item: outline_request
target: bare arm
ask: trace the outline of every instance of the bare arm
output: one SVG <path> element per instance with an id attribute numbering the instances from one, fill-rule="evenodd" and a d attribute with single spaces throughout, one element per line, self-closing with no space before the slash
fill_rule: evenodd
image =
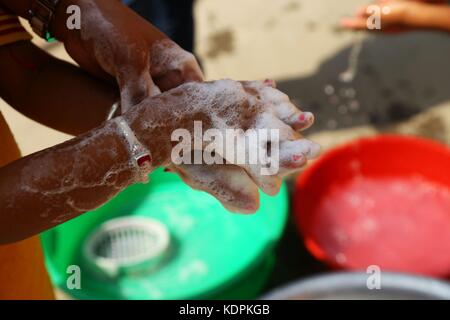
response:
<path id="1" fill-rule="evenodd" d="M 229 80 L 208 83 L 188 83 L 155 97 L 149 98 L 133 108 L 122 117 L 141 143 L 152 153 L 152 168 L 168 166 L 182 177 L 184 181 L 193 187 L 210 193 L 232 211 L 243 213 L 254 213 L 259 207 L 258 187 L 268 194 L 273 195 L 279 191 L 282 177 L 304 166 L 307 161 L 318 154 L 318 146 L 302 137 L 299 132 L 313 124 L 313 114 L 300 112 L 290 101 L 288 97 L 275 89 L 273 82 L 237 82 Z M 24 158 L 0 169 L 0 243 L 14 242 L 38 233 L 100 206 L 126 187 L 139 180 L 141 174 L 132 163 L 128 145 L 115 121 L 109 121 L 100 127 L 68 142 Z M 270 175 L 264 172 L 265 163 L 236 163 L 234 157 L 227 157 L 223 149 L 217 149 L 217 156 L 227 160 L 227 164 L 205 165 L 191 165 L 188 161 L 177 164 L 173 162 L 174 143 L 171 138 L 175 130 L 182 129 L 188 143 L 196 133 L 195 126 L 197 121 L 202 121 L 203 130 L 250 129 L 260 130 L 271 129 L 279 133 L 272 144 L 265 142 L 245 146 L 244 154 L 249 154 L 251 148 L 256 148 L 255 154 L 269 154 L 267 148 L 279 145 L 275 150 L 270 150 L 270 164 L 278 164 Z M 189 160 L 192 153 L 206 151 L 206 145 L 199 146 L 189 145 L 183 151 Z"/>
<path id="2" fill-rule="evenodd" d="M 409 10 L 407 11 L 405 20 L 409 22 L 413 26 L 419 28 L 425 28 L 436 29 L 445 31 L 450 32 L 450 6 L 446 5 L 421 5 L 419 9 L 413 10 Z"/>
<path id="3" fill-rule="evenodd" d="M 27 13 L 31 8 L 31 1 L 27 0 L 0 0 L 0 4 L 1 4 L 8 8 L 18 15 L 23 16 L 21 17 L 27 18 Z"/>
<path id="4" fill-rule="evenodd" d="M 54 58 L 28 41 L 23 41 L 0 47 L 0 70 L 9 77 L 0 77 L 0 95 L 13 107 L 20 112 L 36 121 L 63 132 L 76 135 L 86 132 L 100 125 L 105 119 L 113 103 L 119 99 L 119 89 L 112 84 L 94 78 L 79 68 L 66 62 Z"/>
<path id="5" fill-rule="evenodd" d="M 95 209 L 112 198 L 120 191 L 135 181 L 136 171 L 131 163 L 127 144 L 113 122 L 108 122 L 84 135 L 62 144 L 18 160 L 0 169 L 0 244 L 18 241 L 50 228 L 90 210 Z"/>

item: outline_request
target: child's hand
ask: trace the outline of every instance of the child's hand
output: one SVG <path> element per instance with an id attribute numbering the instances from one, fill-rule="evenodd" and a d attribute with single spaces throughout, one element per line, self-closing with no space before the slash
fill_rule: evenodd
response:
<path id="1" fill-rule="evenodd" d="M 440 0 L 380 0 L 373 4 L 364 6 L 357 10 L 354 16 L 350 18 L 343 18 L 340 23 L 344 28 L 356 30 L 363 30 L 389 32 L 398 32 L 407 31 L 418 28 L 439 28 L 435 24 L 436 22 L 433 18 L 434 10 L 438 10 L 442 8 L 448 8 L 444 1 Z M 381 15 L 381 30 L 367 28 L 367 20 L 375 13 L 370 10 L 373 5 L 379 6 Z"/>
<path id="2" fill-rule="evenodd" d="M 307 112 L 303 113 L 294 106 L 286 95 L 275 89 L 273 81 L 238 82 L 226 80 L 207 83 L 189 83 L 145 101 L 126 114 L 125 118 L 140 140 L 145 143 L 151 152 L 155 166 L 163 166 L 175 171 L 192 187 L 208 192 L 220 200 L 224 206 L 233 211 L 244 213 L 255 212 L 259 205 L 258 187 L 268 194 L 273 195 L 279 191 L 283 176 L 304 166 L 308 159 L 314 158 L 319 153 L 319 146 L 303 138 L 299 132 L 313 124 L 314 118 L 312 114 Z M 245 132 L 249 129 L 262 129 L 266 132 L 271 128 L 279 131 L 279 140 L 268 134 L 267 138 L 261 137 L 258 143 L 246 143 L 241 150 L 234 141 L 233 142 L 236 152 L 245 155 L 245 163 L 238 163 L 225 152 L 215 150 L 217 158 L 226 159 L 226 164 L 175 164 L 171 154 L 174 146 L 179 143 L 171 141 L 172 133 L 177 129 L 185 129 L 194 137 L 194 121 L 201 121 L 203 135 L 207 129 L 217 129 L 226 137 L 225 129 L 241 129 Z M 278 162 L 278 166 L 270 176 L 262 173 L 265 167 L 259 158 L 257 163 L 250 163 L 248 156 L 259 152 L 269 159 L 271 164 Z M 209 142 L 199 146 L 191 145 L 190 154 L 200 153 L 200 159 L 204 162 L 202 156 Z M 271 149 L 275 145 L 280 145 L 276 151 Z M 224 145 L 229 141 L 221 141 Z"/>

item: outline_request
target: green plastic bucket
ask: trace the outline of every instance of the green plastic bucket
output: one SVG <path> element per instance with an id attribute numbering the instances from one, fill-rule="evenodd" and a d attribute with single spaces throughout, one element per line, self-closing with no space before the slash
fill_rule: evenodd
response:
<path id="1" fill-rule="evenodd" d="M 255 215 L 240 215 L 229 213 L 211 196 L 203 192 L 196 191 L 185 185 L 177 175 L 159 170 L 151 175 L 149 185 L 134 185 L 100 208 L 70 221 L 43 234 L 42 238 L 48 271 L 55 286 L 75 299 L 251 299 L 259 295 L 271 273 L 274 262 L 273 249 L 280 238 L 286 222 L 288 210 L 288 195 L 285 185 L 277 197 L 269 197 L 261 194 L 261 208 Z M 111 234 L 111 229 L 120 237 L 127 236 L 135 241 L 131 244 L 136 253 L 146 253 L 146 244 L 161 251 L 158 257 L 148 255 L 150 263 L 137 264 L 137 268 L 108 268 L 91 257 L 87 252 L 119 259 L 128 253 L 129 244 L 118 246 Z M 141 236 L 137 229 L 145 227 L 145 218 L 149 221 L 149 227 L 156 226 L 159 231 L 163 226 L 170 242 L 153 241 L 152 235 L 146 238 Z M 79 266 L 81 271 L 81 289 L 68 289 L 67 280 L 71 274 L 67 269 L 74 265 Z M 135 219 L 133 223 L 137 235 L 134 239 L 128 230 L 122 230 L 122 222 L 128 218 Z"/>

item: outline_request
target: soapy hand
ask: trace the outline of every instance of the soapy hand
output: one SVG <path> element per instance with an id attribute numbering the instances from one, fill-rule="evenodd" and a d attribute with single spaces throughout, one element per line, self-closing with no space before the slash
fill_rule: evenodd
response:
<path id="1" fill-rule="evenodd" d="M 114 76 L 118 84 L 121 92 L 121 103 L 123 112 L 142 101 L 147 97 L 155 95 L 189 81 L 203 81 L 203 76 L 201 70 L 194 56 L 181 48 L 158 30 L 119 1 L 103 0 L 62 0 L 57 8 L 64 11 L 56 13 L 55 33 L 58 38 L 63 41 L 68 52 L 75 61 L 84 69 L 97 76 L 104 77 Z M 81 9 L 81 30 L 67 30 L 64 24 L 66 19 L 65 8 L 72 4 L 77 4 Z"/>
<path id="2" fill-rule="evenodd" d="M 186 183 L 197 189 L 205 191 L 216 197 L 230 211 L 245 213 L 255 212 L 259 206 L 259 198 L 258 187 L 270 195 L 275 195 L 280 189 L 282 177 L 303 167 L 308 160 L 317 156 L 320 148 L 317 144 L 303 138 L 299 132 L 311 126 L 314 121 L 313 115 L 308 112 L 302 112 L 290 102 L 288 96 L 277 90 L 273 81 L 238 82 L 230 80 L 200 83 L 187 83 L 158 96 L 147 99 L 123 116 L 136 135 L 151 151 L 154 166 L 158 167 L 162 166 L 178 173 Z M 176 129 L 186 129 L 193 137 L 195 133 L 195 121 L 201 121 L 203 131 L 214 129 L 224 132 L 229 129 L 241 129 L 245 132 L 250 129 L 275 130 L 279 133 L 276 141 L 269 135 L 253 144 L 246 144 L 242 152 L 248 156 L 256 145 L 257 151 L 265 155 L 272 153 L 272 145 L 277 144 L 278 170 L 272 174 L 263 174 L 264 163 L 236 163 L 225 152 L 214 155 L 225 159 L 225 164 L 191 164 L 187 163 L 175 164 L 172 153 L 174 146 L 172 135 Z M 193 145 L 189 151 L 194 155 L 199 152 L 204 154 L 207 143 L 197 146 Z M 273 153 L 269 158 L 274 161 Z"/>

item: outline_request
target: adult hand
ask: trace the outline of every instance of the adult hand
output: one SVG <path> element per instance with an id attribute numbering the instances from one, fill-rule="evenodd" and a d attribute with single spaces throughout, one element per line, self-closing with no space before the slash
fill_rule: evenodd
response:
<path id="1" fill-rule="evenodd" d="M 320 147 L 316 144 L 303 138 L 299 132 L 313 124 L 314 118 L 311 113 L 298 110 L 283 93 L 275 89 L 273 81 L 237 82 L 229 79 L 206 83 L 188 83 L 162 94 L 144 101 L 124 116 L 136 135 L 151 151 L 154 167 L 168 167 L 179 174 L 187 184 L 211 194 L 221 201 L 223 205 L 231 211 L 243 213 L 254 213 L 259 206 L 259 198 L 258 187 L 268 194 L 273 195 L 279 192 L 282 177 L 304 166 L 308 159 L 312 159 L 318 154 Z M 175 163 L 172 153 L 173 148 L 172 135 L 176 129 L 184 129 L 193 138 L 196 134 L 194 121 L 201 121 L 203 133 L 211 128 L 220 131 L 225 138 L 227 129 L 242 129 L 242 135 L 250 129 L 259 130 L 277 130 L 278 138 L 270 135 L 259 137 L 257 142 L 241 144 L 232 142 L 237 153 L 245 156 L 245 162 L 239 162 L 227 153 L 215 148 L 213 152 L 218 159 L 225 159 L 225 163 L 203 164 Z M 187 151 L 182 153 L 184 158 L 192 159 L 196 153 L 205 154 L 210 144 L 203 141 L 200 145 L 190 144 Z M 262 173 L 267 164 L 260 157 L 256 163 L 248 161 L 251 154 L 262 154 L 264 159 L 270 159 L 269 164 L 278 163 L 278 170 L 268 174 Z M 214 140 L 214 146 L 227 145 L 230 141 L 218 141 Z"/>
<path id="2" fill-rule="evenodd" d="M 71 56 L 82 68 L 99 77 L 111 76 L 115 78 L 119 86 L 121 94 L 122 111 L 126 111 L 149 96 L 155 95 L 189 81 L 203 81 L 203 76 L 201 70 L 194 56 L 182 49 L 153 26 L 119 1 L 103 0 L 60 0 L 52 27 L 57 38 L 63 41 L 68 52 Z M 78 5 L 81 10 L 81 28 L 77 30 L 69 30 L 66 26 L 66 8 L 70 5 Z"/>

